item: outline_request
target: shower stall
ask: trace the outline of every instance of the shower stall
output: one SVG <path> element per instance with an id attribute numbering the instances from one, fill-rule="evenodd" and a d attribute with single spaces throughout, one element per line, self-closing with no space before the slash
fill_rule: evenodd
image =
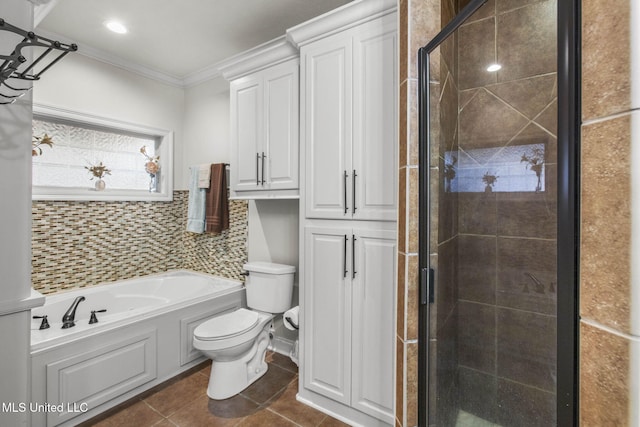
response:
<path id="1" fill-rule="evenodd" d="M 458 8 L 445 0 L 442 9 L 444 28 L 438 36 L 419 51 L 420 83 L 420 263 L 421 284 L 419 362 L 419 426 L 567 426 L 576 424 L 577 219 L 577 122 L 577 23 L 576 2 L 551 0 L 477 0 Z"/>

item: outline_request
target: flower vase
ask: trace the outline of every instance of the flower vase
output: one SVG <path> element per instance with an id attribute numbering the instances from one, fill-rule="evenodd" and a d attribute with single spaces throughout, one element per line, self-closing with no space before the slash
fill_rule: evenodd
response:
<path id="1" fill-rule="evenodd" d="M 106 184 L 104 180 L 100 179 L 98 179 L 95 183 L 95 190 L 97 191 L 101 191 L 105 190 Z"/>
<path id="2" fill-rule="evenodd" d="M 149 174 L 150 178 L 149 188 L 149 192 L 156 192 L 157 188 L 157 174 Z"/>

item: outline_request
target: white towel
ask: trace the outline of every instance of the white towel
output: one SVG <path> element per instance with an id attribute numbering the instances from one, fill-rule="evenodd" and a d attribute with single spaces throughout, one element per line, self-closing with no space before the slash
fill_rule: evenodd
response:
<path id="1" fill-rule="evenodd" d="M 203 234 L 204 233 L 205 227 L 205 212 L 206 190 L 198 187 L 199 177 L 199 166 L 191 166 L 190 171 L 188 207 L 187 231 Z"/>
<path id="2" fill-rule="evenodd" d="M 210 187 L 211 173 L 211 164 L 203 164 L 198 166 L 198 188 L 208 189 Z"/>
<path id="3" fill-rule="evenodd" d="M 286 328 L 290 330 L 299 330 L 299 306 L 296 306 L 286 311 L 283 315 L 283 323 Z"/>

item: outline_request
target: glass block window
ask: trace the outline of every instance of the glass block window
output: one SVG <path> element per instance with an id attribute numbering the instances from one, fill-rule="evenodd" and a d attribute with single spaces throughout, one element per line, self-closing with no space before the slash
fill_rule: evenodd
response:
<path id="1" fill-rule="evenodd" d="M 95 179 L 86 168 L 102 162 L 111 172 L 103 177 L 108 189 L 135 190 L 149 190 L 150 177 L 145 171 L 146 157 L 139 151 L 142 146 L 146 147 L 147 156 L 155 157 L 158 140 L 154 137 L 125 134 L 111 130 L 94 129 L 73 124 L 67 124 L 41 120 L 33 120 L 33 135 L 40 136 L 47 134 L 54 142 L 53 147 L 41 146 L 42 154 L 33 157 L 33 186 L 78 187 L 93 187 Z"/>
<path id="2" fill-rule="evenodd" d="M 32 124 L 33 138 L 42 138 L 45 134 L 52 140 L 53 145 L 42 144 L 34 150 L 36 155 L 32 156 L 32 200 L 121 201 L 169 201 L 173 199 L 173 131 L 142 125 L 34 103 L 34 118 Z M 101 164 L 111 171 L 103 179 L 105 187 L 96 188 L 97 178 L 87 169 Z M 150 159 L 157 159 L 159 168 L 155 175 L 150 175 L 145 168 Z M 140 150 L 145 147 L 146 157 Z"/>

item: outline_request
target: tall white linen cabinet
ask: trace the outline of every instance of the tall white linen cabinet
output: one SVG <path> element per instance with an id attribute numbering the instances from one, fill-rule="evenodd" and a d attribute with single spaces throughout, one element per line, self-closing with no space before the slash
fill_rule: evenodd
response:
<path id="1" fill-rule="evenodd" d="M 353 425 L 382 426 L 394 424 L 397 226 L 398 112 L 398 44 L 396 2 L 387 0 L 355 1 L 287 31 L 287 39 L 300 49 L 300 314 L 300 379 L 298 399 Z"/>

